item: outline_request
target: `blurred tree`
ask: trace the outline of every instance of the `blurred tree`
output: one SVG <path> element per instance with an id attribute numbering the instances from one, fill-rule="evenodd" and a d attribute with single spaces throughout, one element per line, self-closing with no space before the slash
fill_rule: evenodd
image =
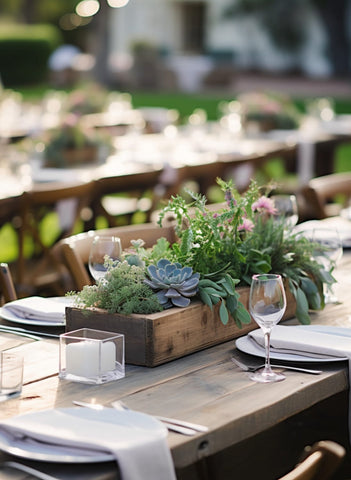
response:
<path id="1" fill-rule="evenodd" d="M 312 1 L 318 10 L 323 21 L 328 37 L 327 55 L 332 65 L 334 74 L 342 76 L 349 74 L 351 69 L 350 66 L 350 35 L 348 10 L 350 7 L 350 0 L 312 0 Z"/>
<path id="2" fill-rule="evenodd" d="M 0 0 L 0 17 L 4 19 L 22 23 L 49 23 L 61 28 L 65 43 L 72 43 L 84 49 L 84 45 L 86 40 L 87 27 L 83 26 L 80 28 L 64 29 L 61 25 L 61 20 L 65 15 L 73 13 L 79 0 Z"/>
<path id="3" fill-rule="evenodd" d="M 306 24 L 303 17 L 303 5 L 306 1 L 310 1 L 314 6 L 319 14 L 324 26 L 328 41 L 326 54 L 330 62 L 334 75 L 347 75 L 350 71 L 350 45 L 349 36 L 351 32 L 348 23 L 348 9 L 350 5 L 350 0 L 237 0 L 232 0 L 232 4 L 225 10 L 225 14 L 234 17 L 254 15 L 267 31 L 276 47 L 284 51 L 297 52 L 302 47 L 306 36 Z"/>

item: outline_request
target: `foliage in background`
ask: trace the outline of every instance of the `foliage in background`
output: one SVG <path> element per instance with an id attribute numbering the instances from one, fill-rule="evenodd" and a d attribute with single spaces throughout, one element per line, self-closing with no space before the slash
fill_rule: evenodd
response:
<path id="1" fill-rule="evenodd" d="M 0 28 L 0 52 L 1 80 L 5 87 L 14 87 L 23 84 L 24 78 L 27 85 L 40 82 L 46 81 L 48 69 L 47 63 L 50 55 L 62 40 L 59 30 L 52 26 L 48 25 L 7 25 Z"/>
<path id="2" fill-rule="evenodd" d="M 296 52 L 302 47 L 306 39 L 307 34 L 304 19 L 305 10 L 303 8 L 306 0 L 235 0 L 232 5 L 225 9 L 225 15 L 235 17 L 254 16 L 266 30 L 275 46 L 281 51 Z"/>

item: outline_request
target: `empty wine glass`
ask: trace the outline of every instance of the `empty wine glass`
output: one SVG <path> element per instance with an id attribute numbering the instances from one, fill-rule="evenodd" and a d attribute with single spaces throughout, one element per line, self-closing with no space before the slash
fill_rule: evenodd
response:
<path id="1" fill-rule="evenodd" d="M 312 237 L 313 241 L 318 246 L 321 248 L 316 248 L 313 255 L 318 262 L 328 271 L 332 273 L 342 257 L 343 251 L 341 237 L 336 229 L 318 228 L 314 228 Z M 324 295 L 324 299 L 325 303 L 339 303 L 338 299 L 333 290 L 333 285 L 329 284 L 325 284 Z"/>
<path id="2" fill-rule="evenodd" d="M 280 321 L 284 314 L 286 307 L 286 297 L 284 287 L 281 276 L 276 274 L 257 274 L 252 276 L 252 281 L 250 289 L 249 304 L 249 309 L 251 315 L 262 330 L 264 334 L 265 348 L 265 367 L 253 373 L 250 378 L 256 382 L 265 383 L 281 381 L 286 378 L 283 374 L 274 372 L 270 365 L 270 338 L 273 327 Z"/>
<path id="3" fill-rule="evenodd" d="M 276 218 L 283 219 L 286 223 L 286 227 L 290 230 L 297 224 L 298 220 L 298 211 L 297 200 L 295 195 L 274 195 L 270 198 L 273 200 L 274 206 L 277 212 L 275 216 Z"/>
<path id="4" fill-rule="evenodd" d="M 121 241 L 119 237 L 111 236 L 96 236 L 93 241 L 90 252 L 88 267 L 89 265 L 89 270 L 93 278 L 97 281 L 104 278 L 106 274 L 107 270 L 105 263 L 107 257 L 114 261 L 121 261 L 122 250 Z"/>

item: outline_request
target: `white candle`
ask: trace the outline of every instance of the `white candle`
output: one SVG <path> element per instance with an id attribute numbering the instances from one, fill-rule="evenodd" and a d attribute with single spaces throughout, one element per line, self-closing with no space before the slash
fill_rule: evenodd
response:
<path id="1" fill-rule="evenodd" d="M 66 344 L 66 373 L 86 378 L 94 377 L 115 369 L 116 349 L 114 343 L 110 341 L 104 342 L 91 341 L 90 340 Z"/>

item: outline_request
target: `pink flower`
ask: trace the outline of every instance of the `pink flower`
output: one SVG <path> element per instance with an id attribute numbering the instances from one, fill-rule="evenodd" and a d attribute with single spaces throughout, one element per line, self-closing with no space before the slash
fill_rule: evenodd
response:
<path id="1" fill-rule="evenodd" d="M 244 219 L 243 219 L 242 223 L 238 225 L 238 231 L 246 231 L 251 232 L 254 228 L 254 223 L 250 220 L 246 218 Z"/>
<path id="2" fill-rule="evenodd" d="M 277 209 L 274 206 L 274 205 L 273 201 L 265 196 L 261 196 L 257 201 L 252 204 L 252 211 L 265 211 L 268 213 L 273 215 L 277 213 Z"/>

